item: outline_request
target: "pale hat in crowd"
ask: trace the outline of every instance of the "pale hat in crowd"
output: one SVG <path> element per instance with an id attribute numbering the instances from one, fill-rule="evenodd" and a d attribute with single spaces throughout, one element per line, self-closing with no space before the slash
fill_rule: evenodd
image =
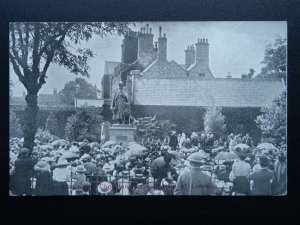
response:
<path id="1" fill-rule="evenodd" d="M 85 167 L 82 165 L 78 165 L 76 169 L 76 172 L 82 172 L 82 173 L 86 171 Z"/>
<path id="2" fill-rule="evenodd" d="M 97 188 L 98 192 L 102 194 L 106 194 L 110 192 L 112 189 L 112 184 L 108 182 L 103 182 L 99 184 Z"/>
<path id="3" fill-rule="evenodd" d="M 54 162 L 55 160 L 53 158 L 49 157 L 43 157 L 42 156 L 41 161 L 44 161 L 48 163 L 50 162 Z"/>
<path id="4" fill-rule="evenodd" d="M 81 160 L 84 160 L 82 161 L 86 160 L 90 160 L 91 158 L 91 156 L 89 154 L 85 153 L 81 158 Z"/>
<path id="5" fill-rule="evenodd" d="M 34 166 L 34 170 L 41 171 L 50 171 L 50 166 L 47 162 L 43 161 L 40 161 Z"/>
<path id="6" fill-rule="evenodd" d="M 106 163 L 103 167 L 102 169 L 106 172 L 109 172 L 114 170 L 114 166 L 115 165 L 111 164 Z"/>
<path id="7" fill-rule="evenodd" d="M 188 158 L 189 161 L 198 162 L 203 162 L 203 159 L 206 159 L 208 156 L 208 154 L 203 152 L 204 153 L 200 152 L 194 152 L 196 153 L 192 153 Z"/>
<path id="8" fill-rule="evenodd" d="M 57 164 L 55 165 L 58 166 L 65 166 L 69 165 L 68 161 L 65 159 L 59 159 Z"/>

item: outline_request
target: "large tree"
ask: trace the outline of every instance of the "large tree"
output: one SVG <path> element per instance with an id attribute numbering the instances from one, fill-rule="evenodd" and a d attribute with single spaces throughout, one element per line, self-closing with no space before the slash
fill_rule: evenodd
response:
<path id="1" fill-rule="evenodd" d="M 259 115 L 255 121 L 261 130 L 264 137 L 270 137 L 274 138 L 280 142 L 286 139 L 287 125 L 287 114 L 286 108 L 287 100 L 286 91 L 282 91 L 282 93 L 274 99 L 272 103 L 269 105 L 261 108 L 261 115 Z"/>
<path id="2" fill-rule="evenodd" d="M 59 93 L 61 96 L 64 103 L 69 104 L 74 104 L 74 99 L 75 97 L 80 98 L 97 98 L 100 91 L 101 90 L 97 89 L 96 85 L 93 86 L 92 84 L 88 83 L 85 79 L 81 78 L 77 78 L 73 81 L 69 81 L 71 82 L 66 83 L 64 87 Z"/>
<path id="3" fill-rule="evenodd" d="M 261 69 L 261 73 L 256 77 L 267 78 L 284 78 L 285 81 L 286 79 L 287 51 L 287 39 L 285 38 L 277 38 L 274 44 L 269 44 L 266 49 L 264 59 L 261 63 L 265 66 Z"/>
<path id="4" fill-rule="evenodd" d="M 55 22 L 27 23 L 15 22 L 9 24 L 10 30 L 9 51 L 10 61 L 13 67 L 14 72 L 18 77 L 19 81 L 23 84 L 27 91 L 26 99 L 27 105 L 25 112 L 24 141 L 24 147 L 32 151 L 34 143 L 34 137 L 37 130 L 37 114 L 39 109 L 37 104 L 38 92 L 46 82 L 47 75 L 47 71 L 51 63 L 54 63 L 64 67 L 73 73 L 78 75 L 89 76 L 89 72 L 88 59 L 93 57 L 93 52 L 89 49 L 83 49 L 78 46 L 82 41 L 88 41 L 94 34 L 102 37 L 108 34 L 117 34 L 121 35 L 125 32 L 129 31 L 129 23 L 107 22 L 93 22 L 77 23 L 71 22 L 59 23 Z"/>

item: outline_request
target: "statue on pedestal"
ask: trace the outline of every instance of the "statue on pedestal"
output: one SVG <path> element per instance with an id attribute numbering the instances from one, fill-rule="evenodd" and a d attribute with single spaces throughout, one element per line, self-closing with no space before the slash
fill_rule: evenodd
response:
<path id="1" fill-rule="evenodd" d="M 130 109 L 130 103 L 128 98 L 124 91 L 124 83 L 121 81 L 119 84 L 119 89 L 115 94 L 113 97 L 111 104 L 111 107 L 110 107 L 113 113 L 113 117 L 112 119 L 117 121 L 120 124 L 129 124 L 130 114 L 131 114 Z"/>

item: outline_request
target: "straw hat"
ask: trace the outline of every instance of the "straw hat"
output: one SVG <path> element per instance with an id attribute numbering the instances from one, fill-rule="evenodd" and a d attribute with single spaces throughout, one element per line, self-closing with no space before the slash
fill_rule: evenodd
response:
<path id="1" fill-rule="evenodd" d="M 208 154 L 203 152 L 199 152 L 201 151 L 193 153 L 188 157 L 189 162 L 190 161 L 197 162 L 203 162 L 203 159 L 206 159 L 208 156 Z"/>
<path id="2" fill-rule="evenodd" d="M 65 159 L 59 159 L 58 163 L 56 165 L 57 167 L 61 166 L 65 166 L 69 165 L 68 161 Z"/>
<path id="3" fill-rule="evenodd" d="M 86 171 L 85 167 L 83 165 L 79 165 L 78 167 L 77 165 L 76 172 L 82 172 L 82 173 Z"/>
<path id="4" fill-rule="evenodd" d="M 50 166 L 47 162 L 43 161 L 39 161 L 34 167 L 34 170 L 41 171 L 49 171 L 50 167 Z"/>
<path id="5" fill-rule="evenodd" d="M 103 182 L 99 184 L 97 188 L 98 192 L 102 194 L 106 194 L 110 192 L 112 189 L 112 184 L 108 182 Z"/>

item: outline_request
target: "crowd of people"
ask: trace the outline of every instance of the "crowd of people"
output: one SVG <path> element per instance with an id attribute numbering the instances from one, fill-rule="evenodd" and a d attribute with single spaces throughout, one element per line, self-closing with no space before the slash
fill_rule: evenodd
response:
<path id="1" fill-rule="evenodd" d="M 34 195 L 38 196 L 57 195 L 284 195 L 287 191 L 287 176 L 286 147 L 284 143 L 279 146 L 275 146 L 269 143 L 254 143 L 250 135 L 232 134 L 225 138 L 216 139 L 212 133 L 207 134 L 194 132 L 188 135 L 184 133 L 178 134 L 172 130 L 164 140 L 154 139 L 142 139 L 140 143 L 130 143 L 124 147 L 122 143 L 111 141 L 104 143 L 90 142 L 86 139 L 82 142 L 69 142 L 63 139 L 51 141 L 45 144 L 35 139 L 35 146 L 32 153 L 27 149 L 23 147 L 23 139 L 13 138 L 10 141 L 10 195 Z"/>

